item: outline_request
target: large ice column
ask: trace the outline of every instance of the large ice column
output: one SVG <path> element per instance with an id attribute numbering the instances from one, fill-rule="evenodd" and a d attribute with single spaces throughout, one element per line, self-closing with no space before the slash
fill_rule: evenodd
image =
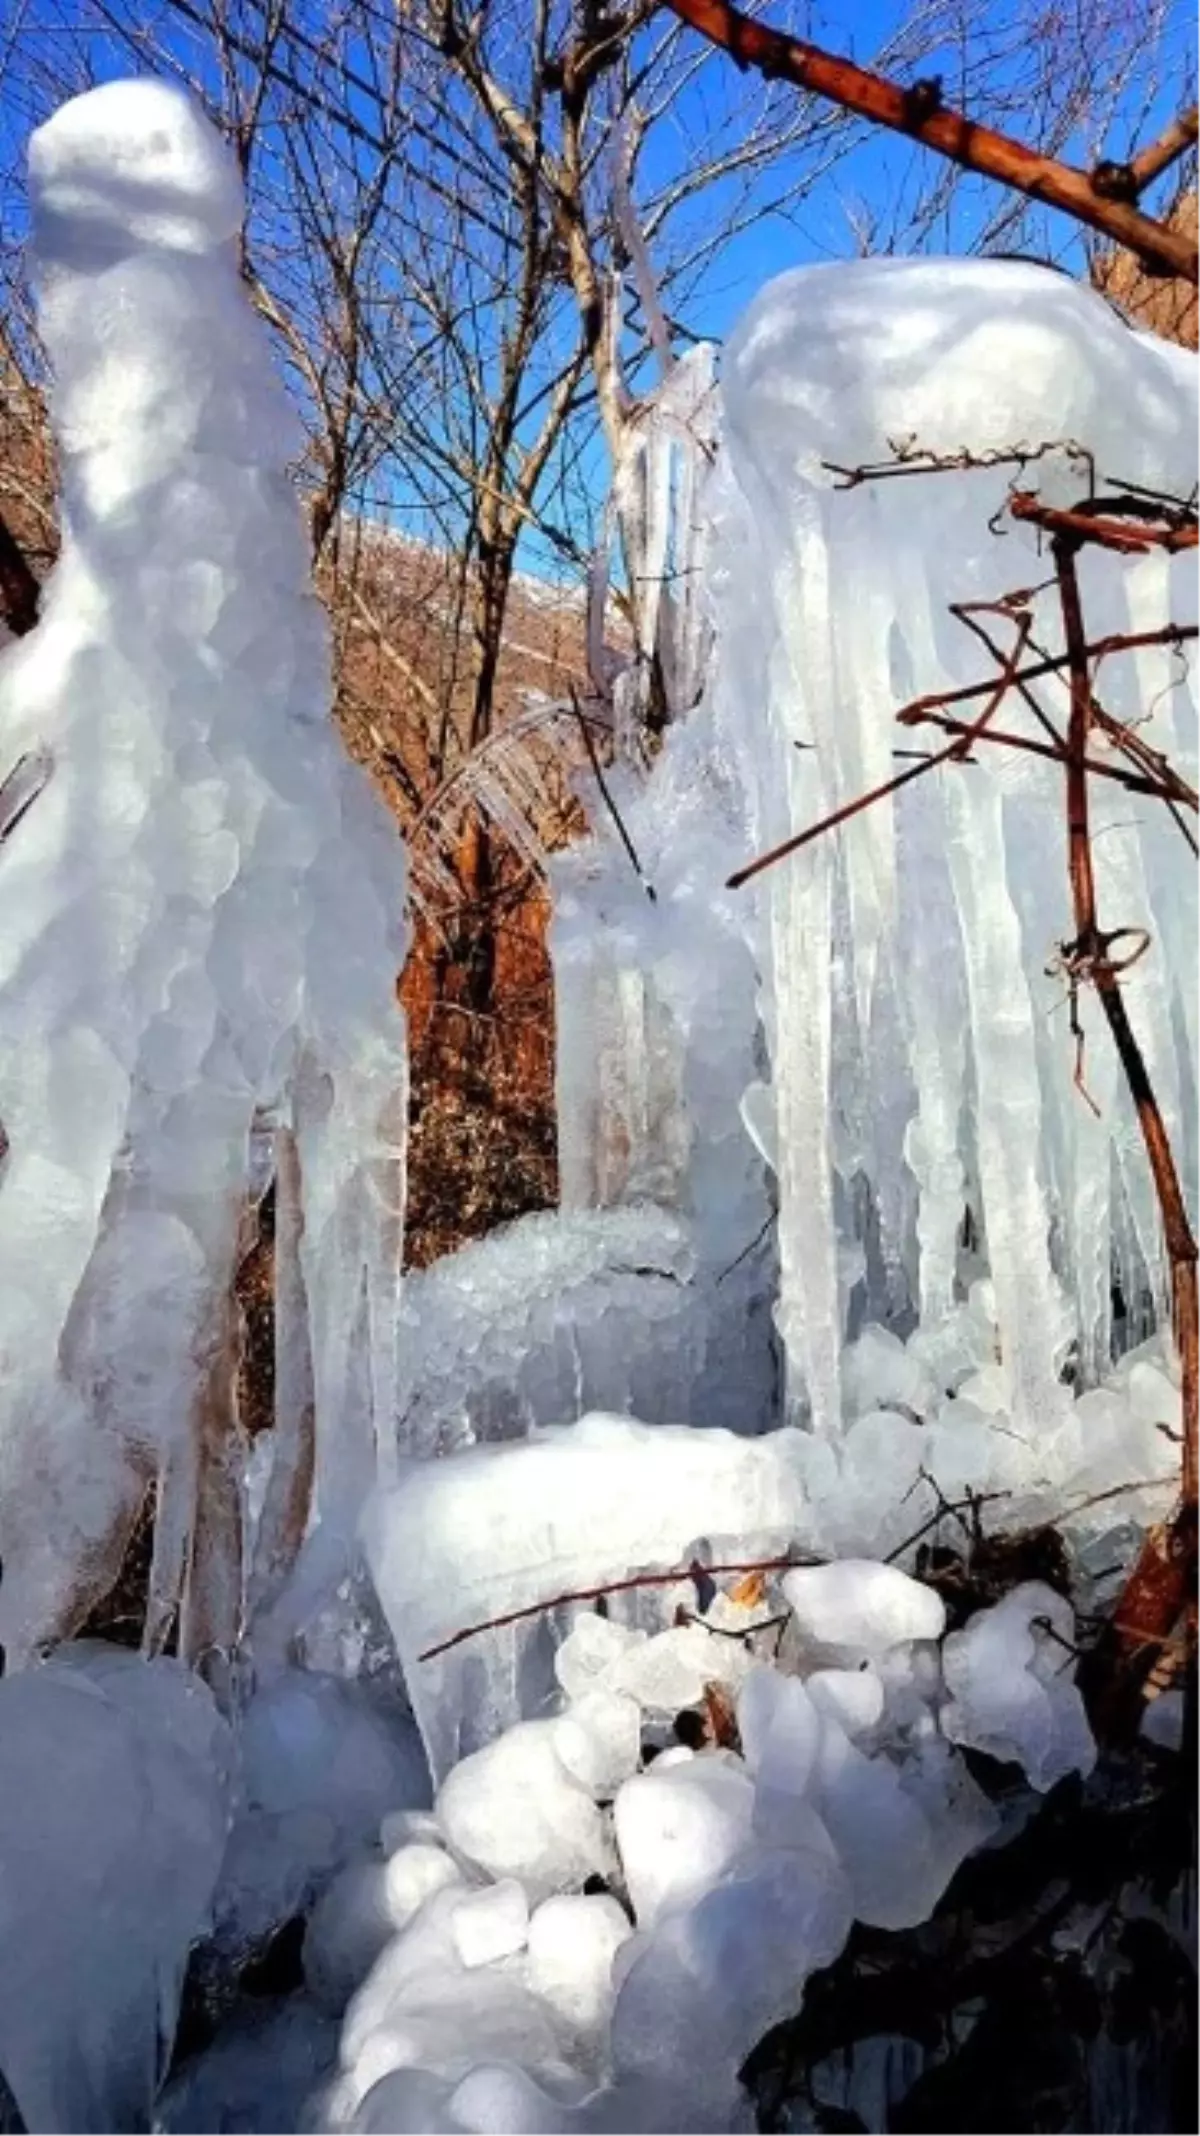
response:
<path id="1" fill-rule="evenodd" d="M 701 698 L 712 640 L 709 594 L 710 478 L 717 451 L 711 348 L 701 344 L 677 365 L 633 419 L 615 475 L 612 514 L 626 572 L 637 587 L 633 656 L 614 686 L 617 763 L 600 792 L 587 793 L 594 834 L 551 864 L 557 1056 L 556 1075 L 561 1201 L 567 1210 L 595 1209 L 646 1198 L 681 1212 L 695 1225 L 701 1260 L 711 1274 L 749 1254 L 770 1216 L 762 1158 L 740 1124 L 739 1099 L 758 1073 L 754 965 L 736 905 L 722 885 L 748 834 L 744 798 L 731 761 L 711 725 L 690 719 Z M 644 728 L 628 731 L 631 713 L 646 714 L 651 675 L 671 720 L 662 747 L 647 766 Z"/>
<path id="2" fill-rule="evenodd" d="M 1110 1243 L 1137 1242 L 1121 1273 L 1126 1292 L 1163 1289 L 1159 1228 L 1138 1131 L 1099 1016 L 1082 1003 L 1100 1122 L 1071 1084 L 1074 1061 L 1062 980 L 1047 975 L 1056 944 L 1072 934 L 1061 770 L 980 746 L 971 767 L 951 766 L 779 864 L 744 895 L 761 973 L 778 1157 L 781 1330 L 789 1353 L 791 1402 L 821 1429 L 836 1430 L 851 1249 L 863 1246 L 890 1301 L 936 1319 L 962 1282 L 958 1236 L 967 1204 L 993 1277 L 1010 1411 L 1036 1425 L 1061 1406 L 1060 1368 L 1072 1342 L 1087 1375 L 1101 1370 L 1110 1348 Z M 1014 479 L 1058 503 L 1131 482 L 1185 496 L 1196 476 L 1195 361 L 1129 329 L 1103 300 L 1063 276 L 1012 262 L 875 261 L 794 271 L 767 286 L 730 339 L 723 371 L 724 474 L 714 546 L 719 655 L 707 716 L 733 743 L 754 814 L 746 858 L 891 778 L 903 735 L 893 713 L 912 696 L 975 683 L 998 671 L 983 644 L 950 609 L 1027 588 L 1036 645 L 1063 644 L 1049 557 L 1002 512 Z M 1186 844 L 1161 808 L 1096 782 L 1095 847 L 1102 926 L 1148 929 L 1152 947 L 1129 976 L 1125 995 L 1169 1121 L 1179 1127 L 1195 1087 L 1195 873 Z M 1195 708 L 1177 657 L 1163 648 L 1105 663 L 1098 694 L 1186 770 L 1195 750 Z M 1082 567 L 1087 623 L 1094 634 L 1191 619 L 1195 590 L 1164 562 L 1085 557 Z M 871 479 L 872 467 L 929 454 L 1009 463 Z M 1052 681 L 1041 692 L 1048 716 L 1065 726 L 1065 691 Z M 1013 619 L 980 619 L 1003 650 L 1013 643 Z"/>
<path id="3" fill-rule="evenodd" d="M 51 408 L 62 477 L 63 545 L 38 628 L 0 666 L 1 770 L 39 789 L 0 849 L 0 1113 L 7 1145 L 0 1182 L 0 1629 L 13 1657 L 73 1622 L 107 1580 L 149 1478 L 160 1479 L 157 1585 L 166 1612 L 186 1566 L 184 1645 L 229 1644 L 242 1607 L 240 1449 L 232 1403 L 228 1293 L 255 1115 L 289 1135 L 290 1259 L 280 1381 L 295 1409 L 278 1438 L 301 1483 L 312 1456 L 312 1382 L 317 1499 L 354 1494 L 370 1477 L 375 1419 L 391 1410 L 406 1066 L 394 981 L 404 955 L 404 858 L 393 827 L 333 730 L 327 629 L 311 589 L 306 532 L 286 471 L 301 437 L 237 272 L 242 193 L 234 159 L 195 107 L 166 84 L 109 84 L 63 107 L 31 140 L 30 171 L 41 329 L 55 377 Z M 277 1491 L 284 1555 L 299 1494 Z"/>

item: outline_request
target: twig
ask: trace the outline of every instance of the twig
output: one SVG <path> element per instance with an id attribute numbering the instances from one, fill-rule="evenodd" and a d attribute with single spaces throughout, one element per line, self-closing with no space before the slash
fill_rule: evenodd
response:
<path id="1" fill-rule="evenodd" d="M 709 1578 L 719 1575 L 788 1570 L 804 1564 L 817 1564 L 825 1561 L 794 1550 L 773 1558 L 701 1566 L 698 1562 L 663 1573 L 645 1573 L 544 1599 L 465 1628 L 419 1654 L 418 1662 L 427 1662 L 482 1634 L 572 1605 L 596 1601 L 614 1594 L 654 1587 L 670 1587 L 703 1576 Z"/>
<path id="2" fill-rule="evenodd" d="M 1088 660 L 1098 661 L 1113 654 L 1158 645 L 1178 646 L 1195 640 L 1200 633 L 1200 626 L 1173 624 L 1140 633 L 1112 634 L 1091 642 L 1086 648 Z M 913 700 L 894 715 L 904 725 L 920 725 L 929 711 L 940 711 L 952 705 L 973 701 L 987 695 L 993 684 L 990 679 L 974 684 L 961 686 L 942 692 L 926 694 Z M 1067 664 L 1066 653 L 1059 655 L 1046 655 L 1030 665 L 1015 672 L 1011 680 L 1015 688 L 1063 671 Z"/>
<path id="3" fill-rule="evenodd" d="M 849 490 L 865 483 L 928 474 L 987 470 L 1013 465 L 1022 470 L 1056 452 L 1086 464 L 1095 483 L 1093 454 L 1074 440 L 1053 440 L 1031 449 L 1001 448 L 976 453 L 966 446 L 952 452 L 940 453 L 918 446 L 915 434 L 905 439 L 888 440 L 893 457 L 885 461 L 849 467 L 823 459 L 820 464 L 825 471 L 841 478 L 835 487 Z"/>
<path id="4" fill-rule="evenodd" d="M 1175 525 L 1156 527 L 1141 523 L 1129 524 L 1122 518 L 1091 513 L 1080 509 L 1055 508 L 1044 504 L 1036 493 L 1016 490 L 1010 496 L 1008 508 L 1014 519 L 1036 525 L 1051 534 L 1071 535 L 1119 553 L 1140 555 L 1157 549 L 1173 554 L 1196 547 L 1200 533 L 1194 520 Z"/>
<path id="5" fill-rule="evenodd" d="M 1198 130 L 1197 106 L 1192 106 L 1178 117 L 1154 143 L 1150 144 L 1131 159 L 1129 165 L 1136 190 L 1139 194 L 1196 143 Z"/>
<path id="6" fill-rule="evenodd" d="M 573 685 L 570 691 L 570 701 L 582 734 L 592 770 L 599 789 L 614 823 L 624 849 L 650 901 L 657 902 L 656 891 L 646 876 L 630 835 L 613 798 L 604 775 L 587 720 L 579 704 Z"/>
<path id="7" fill-rule="evenodd" d="M 1054 536 L 1053 551 L 1058 579 L 1071 690 L 1067 776 L 1068 855 L 1076 940 L 1064 948 L 1095 987 L 1118 1053 L 1138 1116 L 1158 1199 L 1171 1274 L 1174 1330 L 1181 1363 L 1183 1420 L 1182 1489 L 1184 1508 L 1194 1523 L 1197 1491 L 1197 1410 L 1200 1393 L 1200 1308 L 1197 1291 L 1197 1251 L 1170 1142 L 1141 1048 L 1129 1020 L 1119 980 L 1109 955 L 1111 939 L 1099 930 L 1091 849 L 1086 759 L 1093 714 L 1093 699 L 1076 561 L 1079 535 L 1065 532 Z"/>

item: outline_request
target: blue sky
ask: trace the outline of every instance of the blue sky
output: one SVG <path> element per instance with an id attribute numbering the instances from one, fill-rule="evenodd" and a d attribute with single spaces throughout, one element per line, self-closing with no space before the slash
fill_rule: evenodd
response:
<path id="1" fill-rule="evenodd" d="M 1123 85 L 1118 67 L 1130 44 L 1131 0 L 1046 0 L 1042 38 L 1021 31 L 1038 0 L 808 0 L 772 0 L 765 19 L 802 27 L 815 42 L 868 63 L 915 14 L 927 32 L 895 57 L 895 78 L 910 81 L 915 73 L 943 75 L 947 100 L 1025 135 L 1060 97 L 1082 49 L 1095 70 L 1097 92 L 1112 105 L 1104 149 L 1118 156 L 1161 130 L 1191 90 L 1195 74 L 1195 17 L 1188 0 L 1142 0 L 1133 72 Z M 800 166 L 786 163 L 753 182 L 742 204 L 748 220 L 682 296 L 669 292 L 668 309 L 695 332 L 720 339 L 760 284 L 790 265 L 854 254 L 864 227 L 875 226 L 875 247 L 912 249 L 912 206 L 948 167 L 902 137 L 839 120 L 849 152 L 782 213 L 773 207 L 780 187 Z M 19 36 L 21 66 L 0 83 L 0 161 L 9 173 L 20 167 L 39 96 L 39 75 L 54 69 L 64 51 L 85 49 L 96 80 L 136 71 L 125 48 L 101 29 L 86 33 L 92 0 L 27 0 Z M 763 94 L 755 77 L 741 77 L 723 55 L 713 53 L 648 147 L 641 176 L 643 190 L 688 164 L 712 138 L 741 139 L 742 102 Z M 985 181 L 964 177 L 918 241 L 932 250 L 961 253 L 975 249 L 1008 194 Z M 1061 215 L 1038 211 L 1004 243 L 1077 269 L 1084 265 L 1085 245 L 1077 226 Z M 197 49 L 191 32 L 166 1 L 105 0 L 105 7 L 153 30 L 161 46 L 193 65 Z M 694 237 L 718 226 L 733 191 L 710 193 L 690 219 Z M 1086 164 L 1098 145 L 1075 128 L 1057 146 L 1067 160 Z M 771 92 L 780 125 L 803 108 L 788 84 Z M 589 451 L 581 464 L 588 488 L 603 485 L 603 455 Z M 536 569 L 549 567 L 554 555 L 539 542 L 527 544 L 523 562 Z M 297 0 L 302 20 L 322 22 L 324 0 Z M 402 472 L 389 475 L 396 510 L 408 515 Z M 10 192 L 4 203 L 6 231 L 20 227 L 19 203 Z M 370 116 L 357 91 L 346 88 L 346 108 Z M 1046 59 L 1056 27 L 1065 40 L 1061 57 Z M 954 24 L 970 16 L 970 36 L 956 37 Z M 981 111 L 978 100 L 983 72 L 990 101 Z M 702 43 L 688 32 L 687 48 L 699 55 Z M 1012 105 L 997 115 L 995 99 Z"/>

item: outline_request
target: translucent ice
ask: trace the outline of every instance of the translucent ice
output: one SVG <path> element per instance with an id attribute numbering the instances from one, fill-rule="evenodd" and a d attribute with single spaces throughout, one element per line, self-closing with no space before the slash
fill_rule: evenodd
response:
<path id="1" fill-rule="evenodd" d="M 494 1877 L 518 1877 L 534 1900 L 604 1873 L 611 1863 L 604 1822 L 592 1796 L 564 1767 L 557 1750 L 558 1723 L 548 1720 L 520 1724 L 461 1762 L 450 1773 L 439 1791 L 435 1808 L 448 1844 L 457 1854 Z"/>
<path id="2" fill-rule="evenodd" d="M 845 1560 L 825 1566 L 797 1568 L 784 1574 L 782 1587 L 800 1635 L 828 1659 L 869 1660 L 904 1642 L 939 1638 L 945 1623 L 945 1607 L 939 1595 L 893 1566 L 862 1560 Z"/>
<path id="3" fill-rule="evenodd" d="M 939 1393 L 963 1375 L 955 1295 L 987 1272 L 1004 1409 L 1012 1429 L 1042 1440 L 1068 1406 L 1060 1371 L 1073 1340 L 1088 1380 L 1104 1372 L 1111 1346 L 1110 1248 L 1127 1291 L 1162 1292 L 1161 1241 L 1132 1107 L 1100 1022 L 1083 1003 L 1099 1120 L 1073 1089 L 1070 1047 L 1054 1036 L 1046 948 L 1069 924 L 1058 771 L 990 748 L 968 772 L 948 765 L 792 854 L 739 893 L 757 968 L 770 1077 L 755 1076 L 754 1138 L 772 1154 L 778 1195 L 779 1327 L 787 1352 L 789 1401 L 831 1435 L 868 1401 L 923 1410 L 914 1367 L 929 1367 Z M 708 490 L 717 653 L 694 744 L 724 762 L 745 822 L 741 860 L 771 847 L 893 776 L 894 713 L 911 698 L 986 681 L 990 664 L 950 604 L 996 597 L 1036 575 L 1020 561 L 1025 538 L 1002 517 L 1014 478 L 1062 505 L 1107 479 L 1185 490 L 1196 473 L 1196 366 L 1128 328 L 1087 288 L 1028 263 L 883 259 L 794 270 L 762 289 L 727 342 L 721 371 L 722 463 Z M 1195 1085 L 1195 1020 L 1188 982 L 1196 935 L 1196 879 L 1184 846 L 1151 810 L 1131 823 L 1117 796 L 1096 795 L 1100 907 L 1147 931 L 1154 948 L 1130 980 L 1130 1006 L 1169 1120 L 1184 1120 L 1177 1093 Z M 1194 614 L 1195 584 L 1100 561 L 1088 575 L 1087 620 L 1095 632 L 1156 629 Z M 1114 665 L 1108 692 L 1119 718 L 1153 723 L 1159 747 L 1195 750 L 1194 708 L 1166 679 L 1153 653 Z M 926 1323 L 904 1357 L 874 1336 L 838 1355 L 866 1311 L 869 1320 Z M 1036 642 L 1062 644 L 1054 586 L 1029 595 Z M 902 483 L 848 478 L 904 455 L 912 469 Z M 921 473 L 940 455 L 996 463 Z"/>
<path id="4" fill-rule="evenodd" d="M 671 1571 L 702 1540 L 736 1560 L 777 1552 L 808 1527 L 804 1442 L 796 1431 L 745 1439 L 728 1433 L 593 1414 L 573 1424 L 537 1430 L 521 1442 L 469 1449 L 436 1462 L 405 1464 L 396 1488 L 376 1494 L 362 1529 L 372 1574 L 405 1667 L 408 1689 L 436 1771 L 445 1771 L 457 1753 L 538 1707 L 554 1687 L 549 1644 L 536 1612 L 528 1623 L 483 1633 L 439 1656 L 427 1650 L 471 1626 L 646 1570 Z M 688 1643 L 684 1688 L 690 1698 L 707 1652 L 709 1674 L 720 1674 L 723 1660 L 712 1650 L 734 1644 L 702 1633 Z M 637 1671 L 648 1647 L 630 1645 L 610 1685 L 640 1695 L 620 1670 Z M 634 1599 L 669 1619 L 675 1600 L 668 1585 Z M 590 1625 L 586 1637 L 603 1644 L 605 1636 Z M 694 1601 L 690 1581 L 679 1592 Z"/>
<path id="5" fill-rule="evenodd" d="M 744 1849 L 750 1837 L 754 1805 L 754 1785 L 743 1767 L 712 1757 L 699 1757 L 661 1774 L 653 1768 L 628 1780 L 617 1795 L 613 1811 L 621 1865 L 640 1930 L 651 1925 L 661 1912 L 678 1909 L 715 1882 Z"/>
<path id="6" fill-rule="evenodd" d="M 234 1647 L 242 1631 L 241 1440 L 228 1382 L 229 1294 L 257 1115 L 269 1137 L 293 1135 L 304 1220 L 278 1378 L 277 1470 L 294 1478 L 315 1452 L 316 1494 L 326 1509 L 359 1498 L 374 1475 L 377 1432 L 392 1419 L 405 1059 L 394 981 L 405 951 L 403 854 L 392 823 L 332 727 L 329 654 L 301 511 L 284 472 L 300 434 L 238 272 L 241 187 L 235 159 L 197 107 L 166 82 L 110 82 L 61 107 L 31 139 L 30 187 L 41 334 L 55 375 L 50 407 L 61 469 L 63 542 L 37 627 L 0 660 L 1 779 L 23 757 L 51 767 L 0 856 L 6 919 L 0 954 L 0 1111 L 7 1147 L 0 1193 L 0 1632 L 12 1665 L 80 1622 L 113 1580 L 148 1483 L 158 1480 L 158 1529 L 148 1643 L 159 1643 L 178 1603 L 180 1650 L 189 1658 Z M 261 1588 L 269 1589 L 295 1551 L 305 1511 L 275 1520 L 289 1493 L 268 1487 Z"/>
<path id="7" fill-rule="evenodd" d="M 943 1645 L 943 1665 L 949 1701 L 941 1711 L 941 1728 L 950 1741 L 969 1744 L 1000 1759 L 1019 1763 L 1033 1786 L 1044 1793 L 1070 1770 L 1087 1775 L 1095 1764 L 1096 1748 L 1075 1681 L 1075 1616 L 1070 1604 L 1058 1592 L 1038 1582 L 1027 1582 L 1011 1591 L 992 1607 L 973 1616 L 963 1630 L 949 1635 Z"/>
<path id="8" fill-rule="evenodd" d="M 625 1910 L 608 1894 L 566 1894 L 547 1899 L 535 1910 L 529 1923 L 528 1956 L 530 1986 L 551 2005 L 570 2032 L 593 2046 L 607 2029 L 613 1999 L 612 1966 L 614 1957 L 633 1932 Z"/>
<path id="9" fill-rule="evenodd" d="M 28 2129 L 116 2129 L 146 2127 L 169 2058 L 189 1948 L 205 1929 L 224 1842 L 229 1754 L 227 1732 L 204 1685 L 173 1660 L 147 1664 L 125 1651 L 86 1644 L 62 1647 L 50 1661 L 0 1682 L 0 2067 Z"/>

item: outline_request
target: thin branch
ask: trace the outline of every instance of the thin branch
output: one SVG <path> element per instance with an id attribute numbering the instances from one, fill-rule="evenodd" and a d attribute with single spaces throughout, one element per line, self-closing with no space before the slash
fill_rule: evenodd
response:
<path id="1" fill-rule="evenodd" d="M 1138 195 L 1196 143 L 1198 134 L 1198 113 L 1195 105 L 1178 117 L 1157 140 L 1133 157 L 1128 166 Z"/>
<path id="2" fill-rule="evenodd" d="M 569 1606 L 596 1601 L 611 1595 L 649 1588 L 674 1586 L 687 1581 L 708 1580 L 720 1575 L 789 1570 L 805 1564 L 817 1564 L 825 1561 L 799 1552 L 764 1559 L 704 1565 L 697 1562 L 666 1572 L 640 1574 L 544 1599 L 462 1629 L 416 1656 L 419 1662 L 427 1662 L 486 1632 L 499 1629 Z"/>

